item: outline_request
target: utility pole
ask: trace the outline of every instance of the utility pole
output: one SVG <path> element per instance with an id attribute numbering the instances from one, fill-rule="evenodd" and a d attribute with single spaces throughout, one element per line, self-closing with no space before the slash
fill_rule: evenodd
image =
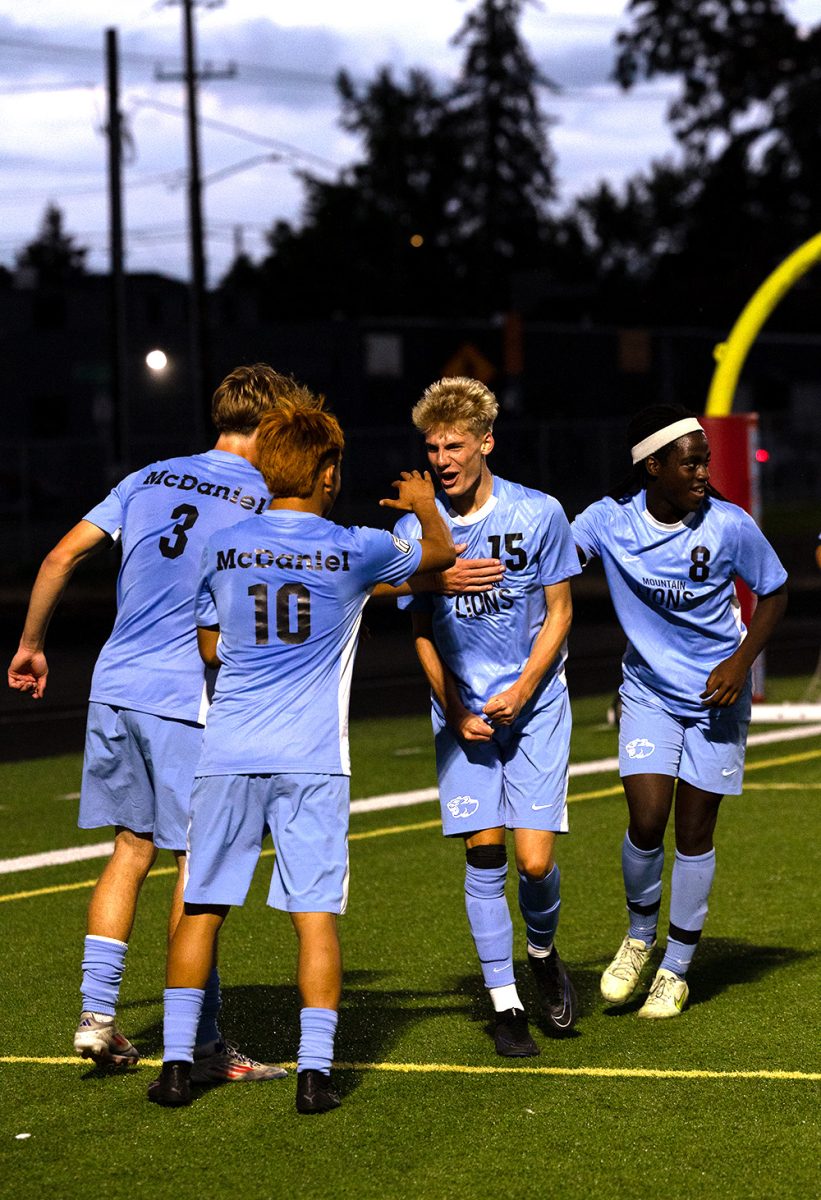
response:
<path id="1" fill-rule="evenodd" d="M 193 9 L 197 0 L 180 0 L 183 11 L 183 37 L 184 71 L 182 76 L 157 70 L 154 76 L 161 80 L 181 80 L 185 83 L 188 139 L 188 188 L 190 259 L 191 271 L 189 313 L 191 394 L 193 403 L 194 425 L 193 432 L 198 445 L 202 445 L 205 430 L 210 422 L 209 381 L 207 272 L 202 211 L 202 181 L 199 142 L 198 83 L 205 79 L 233 78 L 237 71 L 233 64 L 219 71 L 208 66 L 202 73 L 197 70 Z M 204 7 L 220 7 L 225 0 L 200 0 Z"/>
<path id="2" fill-rule="evenodd" d="M 128 392 L 127 388 L 124 256 L 122 200 L 122 122 L 119 104 L 119 72 L 117 30 L 109 27 L 105 32 L 105 43 L 107 72 L 108 118 L 107 126 L 109 171 L 110 247 L 110 384 L 114 418 L 114 432 L 115 454 L 118 466 L 127 468 L 130 449 Z"/>

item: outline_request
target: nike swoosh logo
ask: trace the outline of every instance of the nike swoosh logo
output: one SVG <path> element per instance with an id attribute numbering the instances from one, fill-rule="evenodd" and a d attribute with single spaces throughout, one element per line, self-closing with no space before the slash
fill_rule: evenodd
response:
<path id="1" fill-rule="evenodd" d="M 722 776 L 730 776 L 738 772 L 738 767 L 733 769 L 722 769 Z"/>
<path id="2" fill-rule="evenodd" d="M 538 811 L 546 809 L 552 806 L 549 804 L 541 804 L 543 805 L 531 804 L 532 811 Z"/>
<path id="3" fill-rule="evenodd" d="M 510 963 L 506 963 L 501 967 L 497 968 L 493 968 L 493 973 L 501 973 L 509 968 L 513 965 Z"/>
<path id="4" fill-rule="evenodd" d="M 621 557 L 621 562 L 627 563 L 639 561 L 639 556 L 629 555 L 623 554 Z"/>

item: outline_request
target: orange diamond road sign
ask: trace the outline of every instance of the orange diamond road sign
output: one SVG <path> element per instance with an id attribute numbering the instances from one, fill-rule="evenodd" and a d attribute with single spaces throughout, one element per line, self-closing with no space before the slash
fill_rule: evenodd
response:
<path id="1" fill-rule="evenodd" d="M 476 379 L 485 384 L 490 383 L 497 374 L 496 367 L 471 343 L 467 342 L 462 344 L 446 364 L 443 371 L 443 377 L 463 376 Z"/>

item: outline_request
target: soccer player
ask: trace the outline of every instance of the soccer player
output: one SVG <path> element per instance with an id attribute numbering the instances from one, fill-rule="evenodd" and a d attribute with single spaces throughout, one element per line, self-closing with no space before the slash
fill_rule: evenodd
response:
<path id="1" fill-rule="evenodd" d="M 538 1055 L 517 989 L 513 961 L 513 926 L 505 895 L 507 869 L 506 829 L 512 829 L 519 880 L 518 899 L 527 934 L 527 954 L 549 1031 L 558 1037 L 569 1032 L 577 1015 L 575 991 L 554 944 L 560 906 L 560 874 L 554 856 L 556 834 L 568 830 L 566 798 L 571 717 L 563 666 L 572 614 L 569 578 L 580 571 L 568 523 L 555 498 L 493 476 L 486 461 L 494 445 L 493 426 L 498 410 L 493 394 L 476 380 L 454 376 L 432 384 L 412 411 L 413 424 L 424 436 L 428 460 L 439 482 L 438 504 L 455 538 L 475 558 L 489 552 L 507 567 L 502 585 L 484 594 L 418 595 L 397 601 L 411 610 L 416 650 L 431 687 L 433 728 L 444 835 L 463 838 L 466 852 L 465 896 L 468 921 L 495 1013 L 495 1046 L 500 1056 Z M 417 536 L 418 520 L 410 515 L 399 520 L 395 533 L 402 538 Z"/>
<path id="2" fill-rule="evenodd" d="M 343 434 L 335 418 L 326 412 L 293 409 L 269 413 L 259 425 L 256 459 L 273 499 L 265 512 L 208 539 L 196 605 L 200 650 L 207 665 L 220 667 L 192 797 L 184 912 L 171 942 L 165 995 L 164 1066 L 149 1090 L 149 1099 L 164 1105 L 189 1104 L 195 1036 L 212 957 L 214 939 L 231 906 L 244 903 L 267 829 L 277 849 L 268 904 L 289 913 L 298 939 L 297 979 L 301 1000 L 296 1107 L 300 1113 L 324 1113 L 340 1104 L 330 1076 L 342 976 L 336 916 L 345 911 L 348 887 L 347 837 L 349 801 L 348 703 L 355 645 L 364 605 L 377 581 L 400 584 L 416 571 L 442 571 L 456 558 L 449 533 L 439 515 L 430 478 L 402 472 L 398 498 L 382 504 L 417 514 L 422 539 L 402 540 L 382 530 L 340 527 L 327 519 L 339 492 Z"/>
<path id="3" fill-rule="evenodd" d="M 44 647 L 48 623 L 78 563 L 121 537 L 123 554 L 117 587 L 117 613 L 113 629 L 97 660 L 91 686 L 79 816 L 80 828 L 115 826 L 114 851 L 99 879 L 89 905 L 83 962 L 81 1017 L 74 1038 L 75 1051 L 99 1065 L 121 1067 L 137 1063 L 139 1052 L 121 1032 L 114 1017 L 140 891 L 161 847 L 174 852 L 179 872 L 169 917 L 169 937 L 181 914 L 188 808 L 207 704 L 203 666 L 197 650 L 193 605 L 202 548 L 209 534 L 267 507 L 268 489 L 253 464 L 256 430 L 261 415 L 283 401 L 318 404 L 309 393 L 265 364 L 239 367 L 225 378 L 213 396 L 212 416 L 219 438 L 207 453 L 155 462 L 125 478 L 60 541 L 44 560 L 34 586 L 19 648 L 9 667 L 9 685 L 38 699 L 45 693 L 48 670 Z M 223 1041 L 216 1022 L 221 1000 L 216 963 L 209 972 L 196 1050 L 195 1079 L 201 1082 L 269 1079 L 286 1075 L 280 1067 L 254 1062 Z"/>
<path id="4" fill-rule="evenodd" d="M 618 488 L 590 506 L 571 523 L 581 560 L 601 557 L 615 610 L 629 643 L 623 659 L 622 710 L 619 733 L 619 764 L 629 811 L 629 825 L 622 844 L 622 864 L 629 921 L 627 936 L 600 980 L 602 996 L 612 1004 L 625 1004 L 635 991 L 655 945 L 662 886 L 665 828 L 675 802 L 675 860 L 672 873 L 668 942 L 640 1018 L 666 1018 L 679 1016 L 688 998 L 687 973 L 703 929 L 715 868 L 714 830 L 723 794 L 740 795 L 751 702 L 750 669 L 786 608 L 786 571 L 749 514 L 720 496 L 710 484 L 708 440 L 696 417 L 680 406 L 660 405 L 644 409 L 628 424 L 633 470 Z M 749 629 L 743 628 L 734 586 L 736 576 L 744 580 L 758 598 Z"/>

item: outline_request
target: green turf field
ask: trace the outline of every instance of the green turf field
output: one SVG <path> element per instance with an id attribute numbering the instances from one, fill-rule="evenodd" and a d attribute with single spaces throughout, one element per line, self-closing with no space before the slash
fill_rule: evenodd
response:
<path id="1" fill-rule="evenodd" d="M 626 819 L 614 770 L 571 778 L 571 836 L 560 842 L 563 906 L 558 943 L 578 985 L 583 1011 L 574 1037 L 555 1042 L 535 1027 L 541 1057 L 515 1062 L 494 1055 L 488 1011 L 463 913 L 461 846 L 440 838 L 435 803 L 352 816 L 351 902 L 341 927 L 347 980 L 336 1046 L 342 1109 L 318 1118 L 296 1116 L 293 1079 L 200 1091 L 190 1110 L 159 1110 L 144 1098 L 160 1053 L 165 912 L 174 870 L 163 858 L 145 887 L 121 999 L 120 1022 L 148 1059 L 128 1075 L 105 1076 L 72 1057 L 85 907 L 102 859 L 0 875 L 3 1034 L 0 1046 L 0 1194 L 20 1200 L 37 1197 L 314 1198 L 516 1197 L 816 1197 L 818 1193 L 819 982 L 816 832 L 821 795 L 818 736 L 749 748 L 745 795 L 725 801 L 717 832 L 718 870 L 708 923 L 690 978 L 692 1002 L 680 1020 L 638 1022 L 634 1004 L 616 1012 L 600 1000 L 597 979 L 625 932 L 618 852 Z M 253 1056 L 292 1064 L 297 1043 L 297 999 L 293 983 L 294 941 L 287 918 L 264 907 L 271 858 L 265 857 L 246 907 L 231 914 L 222 938 L 223 1029 Z M 0 768 L 0 825 L 4 858 L 100 841 L 103 832 L 75 829 L 80 756 L 46 759 Z M 434 784 L 428 722 L 424 717 L 366 722 L 353 727 L 354 798 L 399 792 Z M 615 755 L 616 735 L 602 723 L 606 701 L 602 698 L 575 702 L 574 764 Z M 523 969 L 519 985 L 526 1002 L 535 999 Z M 519 921 L 516 956 L 525 955 Z"/>

